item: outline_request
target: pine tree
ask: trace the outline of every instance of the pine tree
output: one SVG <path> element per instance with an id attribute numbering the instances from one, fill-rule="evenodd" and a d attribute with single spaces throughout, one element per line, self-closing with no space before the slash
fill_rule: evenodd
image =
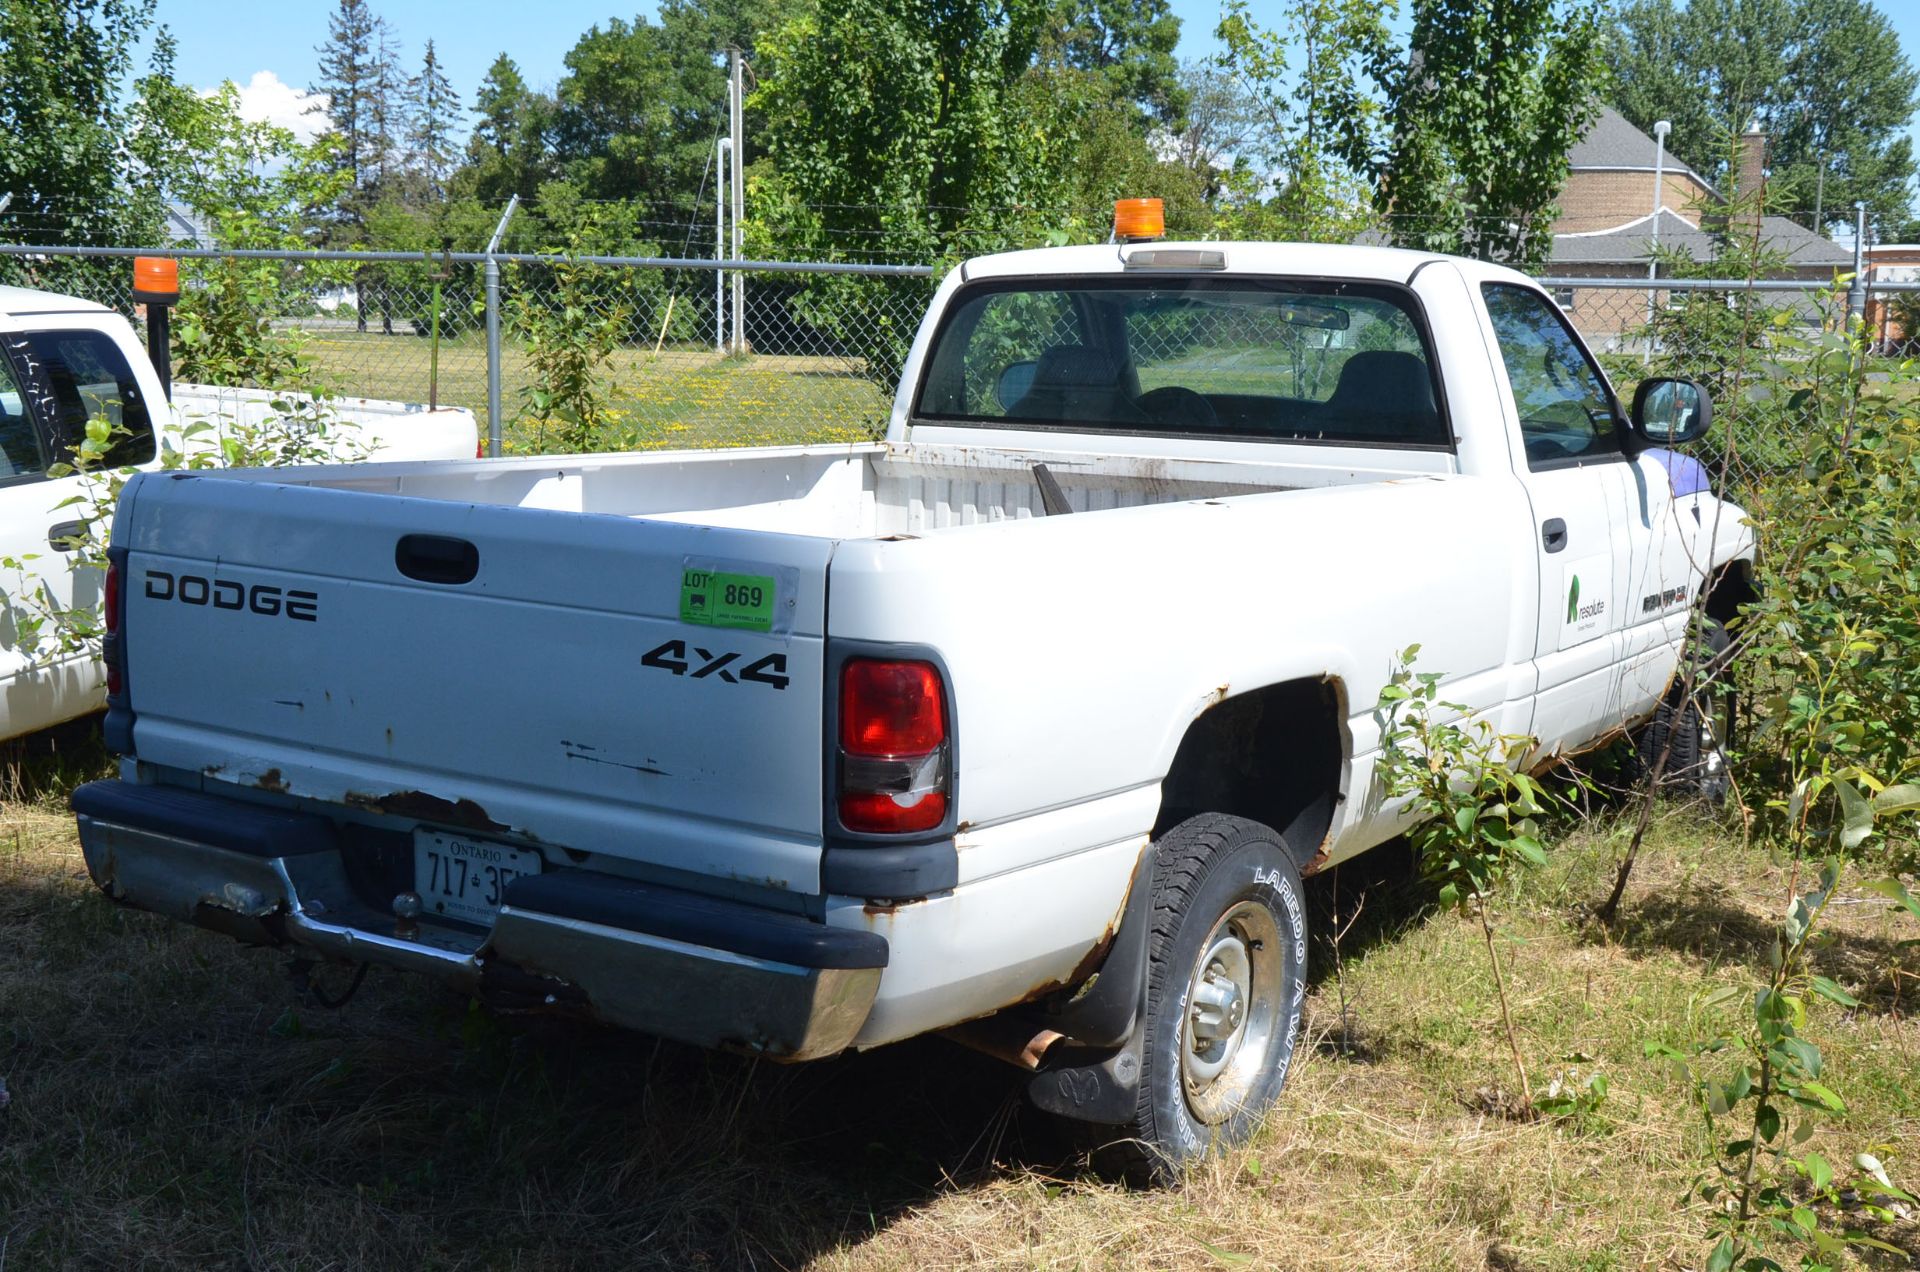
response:
<path id="1" fill-rule="evenodd" d="M 315 50 L 320 55 L 318 79 L 310 85 L 309 92 L 324 96 L 325 104 L 310 109 L 324 112 L 342 142 L 336 169 L 349 172 L 354 190 L 360 189 L 366 180 L 370 96 L 373 91 L 381 23 L 364 0 L 339 0 L 338 10 L 329 18 L 329 39 Z"/>
<path id="2" fill-rule="evenodd" d="M 548 136 L 557 114 L 557 105 L 549 96 L 530 90 L 511 57 L 502 52 L 476 91 L 473 113 L 478 116 L 467 144 L 463 182 L 480 201 L 496 205 L 516 193 L 531 199 L 541 183 L 555 175 Z"/>
<path id="3" fill-rule="evenodd" d="M 405 170 L 406 94 L 408 80 L 400 66 L 400 49 L 384 20 L 376 18 L 374 23 L 373 58 L 366 107 L 367 176 L 361 186 L 377 200 Z"/>
<path id="4" fill-rule="evenodd" d="M 443 197 L 445 180 L 455 162 L 453 142 L 454 121 L 462 109 L 458 97 L 444 73 L 433 41 L 428 39 L 421 69 L 408 83 L 408 105 L 409 125 L 407 140 L 412 162 L 419 172 L 429 195 L 436 199 Z"/>

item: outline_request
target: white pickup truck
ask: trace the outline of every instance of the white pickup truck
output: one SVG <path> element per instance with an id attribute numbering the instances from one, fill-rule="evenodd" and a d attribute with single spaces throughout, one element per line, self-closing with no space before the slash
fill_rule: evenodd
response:
<path id="1" fill-rule="evenodd" d="M 1679 659 L 1692 598 L 1723 615 L 1749 594 L 1750 532 L 1666 447 L 1700 435 L 1711 407 L 1692 381 L 1648 381 L 1629 416 L 1560 310 L 1526 276 L 1481 263 L 1387 249 L 1152 241 L 1011 253 L 968 261 L 945 278 L 912 346 L 885 442 L 775 449 L 139 476 L 116 521 L 110 740 L 125 757 L 121 776 L 74 795 L 91 875 L 115 899 L 300 955 L 418 968 L 497 1002 L 575 1011 L 670 1038 L 802 1061 L 948 1029 L 1027 1066 L 1038 1104 L 1149 1147 L 1164 1171 L 1252 1128 L 1283 1082 L 1298 1035 L 1308 942 L 1299 879 L 1398 834 L 1406 821 L 1373 787 L 1376 696 L 1409 643 L 1452 700 L 1550 754 L 1584 748 L 1654 715 Z"/>
<path id="2" fill-rule="evenodd" d="M 278 395 L 259 390 L 173 383 L 170 399 L 126 319 L 94 302 L 42 291 L 0 286 L 0 556 L 22 562 L 16 569 L 0 569 L 0 591 L 6 594 L 0 632 L 0 740 L 42 729 L 100 709 L 104 704 L 104 668 L 92 650 L 54 650 L 23 636 L 20 605 L 41 612 L 91 608 L 99 603 L 101 574 L 68 559 L 83 511 L 75 502 L 91 478 L 77 475 L 51 476 L 49 470 L 70 462 L 90 419 L 103 416 L 125 433 L 110 457 L 118 464 L 159 469 L 162 438 L 181 450 L 214 449 L 226 428 L 258 425 Z M 457 458 L 475 454 L 476 426 L 472 413 L 458 408 L 431 412 L 402 403 L 330 398 L 325 409 L 336 441 L 351 455 L 385 459 Z"/>

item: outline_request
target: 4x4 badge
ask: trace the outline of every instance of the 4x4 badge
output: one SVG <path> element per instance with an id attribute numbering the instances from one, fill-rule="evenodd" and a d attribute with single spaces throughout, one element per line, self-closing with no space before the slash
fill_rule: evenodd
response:
<path id="1" fill-rule="evenodd" d="M 643 654 L 641 665 L 668 671 L 676 676 L 689 675 L 694 679 L 714 678 L 728 684 L 747 682 L 766 684 L 777 690 L 786 690 L 790 680 L 787 674 L 787 656 L 781 653 L 768 654 L 734 671 L 733 666 L 743 655 L 726 651 L 714 652 L 696 646 L 691 652 L 701 663 L 697 666 L 689 660 L 687 642 L 674 638 Z"/>

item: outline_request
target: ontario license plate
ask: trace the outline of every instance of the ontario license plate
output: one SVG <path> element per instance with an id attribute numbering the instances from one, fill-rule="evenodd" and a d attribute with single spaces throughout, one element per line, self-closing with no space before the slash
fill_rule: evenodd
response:
<path id="1" fill-rule="evenodd" d="M 508 883 L 520 876 L 540 873 L 543 862 L 537 853 L 504 845 L 419 829 L 415 834 L 416 890 L 422 901 L 422 914 L 455 919 L 490 927 L 494 922 Z"/>

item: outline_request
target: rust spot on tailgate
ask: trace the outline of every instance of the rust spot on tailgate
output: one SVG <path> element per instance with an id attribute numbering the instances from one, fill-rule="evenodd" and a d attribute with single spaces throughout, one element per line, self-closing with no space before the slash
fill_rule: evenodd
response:
<path id="1" fill-rule="evenodd" d="M 349 805 L 372 813 L 408 817 L 471 829 L 498 832 L 509 831 L 509 827 L 491 818 L 485 809 L 470 799 L 462 798 L 455 802 L 422 791 L 410 790 L 379 796 L 353 791 L 346 792 L 345 802 Z"/>
<path id="2" fill-rule="evenodd" d="M 276 793 L 284 793 L 289 790 L 289 785 L 278 768 L 274 767 L 267 770 L 259 775 L 255 780 L 254 785 L 260 789 Z"/>

